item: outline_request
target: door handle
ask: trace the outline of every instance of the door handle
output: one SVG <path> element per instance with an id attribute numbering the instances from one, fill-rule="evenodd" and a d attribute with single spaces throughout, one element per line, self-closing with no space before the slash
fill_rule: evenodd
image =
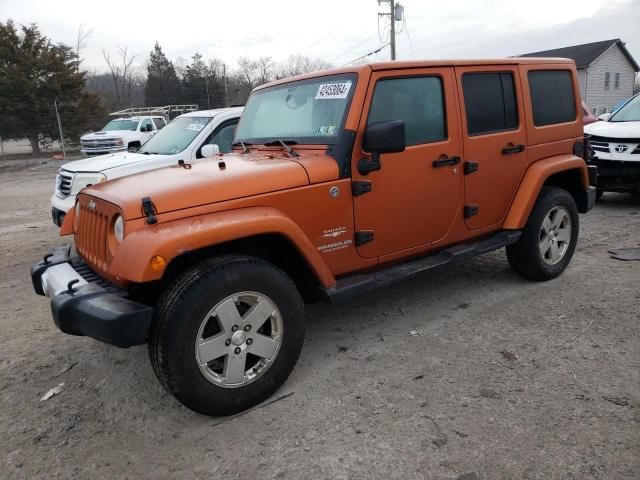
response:
<path id="1" fill-rule="evenodd" d="M 442 167 L 447 166 L 454 165 L 460 162 L 460 157 L 456 156 L 445 158 L 434 160 L 432 163 L 433 167 Z"/>
<path id="2" fill-rule="evenodd" d="M 508 146 L 502 149 L 502 153 L 506 155 L 509 154 L 521 153 L 525 150 L 525 146 L 523 145 L 515 145 L 511 146 Z"/>

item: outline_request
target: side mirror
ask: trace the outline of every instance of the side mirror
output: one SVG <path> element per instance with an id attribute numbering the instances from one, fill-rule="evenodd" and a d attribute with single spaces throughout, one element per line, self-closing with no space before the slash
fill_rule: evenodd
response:
<path id="1" fill-rule="evenodd" d="M 609 119 L 612 115 L 612 113 L 604 113 L 599 116 L 598 117 L 599 120 L 604 121 L 608 121 Z"/>
<path id="2" fill-rule="evenodd" d="M 363 149 L 367 152 L 371 152 L 371 162 L 365 158 L 361 159 L 358 164 L 358 170 L 361 174 L 365 175 L 372 171 L 381 169 L 380 158 L 380 154 L 385 153 L 395 153 L 404 151 L 406 147 L 405 122 L 401 120 L 393 120 L 391 121 L 379 122 L 368 125 L 365 131 L 363 143 Z"/>
<path id="3" fill-rule="evenodd" d="M 206 144 L 208 145 L 204 145 L 201 149 L 201 154 L 203 158 L 210 158 L 219 155 L 220 151 L 218 145 L 216 144 Z"/>

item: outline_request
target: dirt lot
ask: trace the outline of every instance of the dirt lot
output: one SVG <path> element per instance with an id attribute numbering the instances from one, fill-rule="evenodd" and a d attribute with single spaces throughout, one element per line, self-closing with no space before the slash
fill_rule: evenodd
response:
<path id="1" fill-rule="evenodd" d="M 236 418 L 211 419 L 190 412 L 161 389 L 152 372 L 145 347 L 122 350 L 85 338 L 66 336 L 54 328 L 47 300 L 32 293 L 28 267 L 54 245 L 68 242 L 58 237 L 48 214 L 56 163 L 8 161 L 0 165 L 0 467 L 3 478 L 201 478 L 384 479 L 388 478 L 471 479 L 640 479 L 640 263 L 609 259 L 608 248 L 640 244 L 640 201 L 609 193 L 589 215 L 581 217 L 581 242 L 569 269 L 558 279 L 545 283 L 529 283 L 512 274 L 501 251 L 431 273 L 345 305 L 308 307 L 308 337 L 296 370 L 274 399 L 281 399 Z M 39 400 L 48 389 L 64 382 L 61 393 L 44 402 Z"/>

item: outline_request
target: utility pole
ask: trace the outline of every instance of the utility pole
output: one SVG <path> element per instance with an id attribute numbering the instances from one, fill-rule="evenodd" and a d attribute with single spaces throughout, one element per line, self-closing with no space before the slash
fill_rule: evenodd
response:
<path id="1" fill-rule="evenodd" d="M 402 20 L 403 12 L 403 8 L 400 4 L 396 4 L 396 0 L 378 0 L 379 5 L 383 3 L 388 3 L 390 8 L 389 13 L 383 12 L 378 13 L 379 16 L 389 16 L 390 20 L 390 44 L 391 60 L 396 60 L 396 29 L 395 22 L 398 20 Z"/>
<path id="2" fill-rule="evenodd" d="M 58 101 L 54 100 L 54 106 L 57 119 L 57 124 L 58 122 L 60 140 L 62 148 L 63 158 L 64 159 L 66 159 L 66 154 L 65 150 L 63 133 L 61 121 L 59 113 L 57 106 L 57 102 Z"/>
<path id="3" fill-rule="evenodd" d="M 226 106 L 229 107 L 229 102 L 228 89 L 226 71 L 226 64 L 224 63 L 222 64 L 223 70 L 223 78 L 224 82 L 225 96 Z"/>

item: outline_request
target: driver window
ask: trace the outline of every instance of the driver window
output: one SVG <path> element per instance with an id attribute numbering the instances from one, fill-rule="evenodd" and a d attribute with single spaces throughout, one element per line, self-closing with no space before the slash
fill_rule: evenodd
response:
<path id="1" fill-rule="evenodd" d="M 237 120 L 236 122 L 226 124 L 222 127 L 218 127 L 207 139 L 202 145 L 203 146 L 209 144 L 217 144 L 221 153 L 228 153 L 232 151 L 232 142 L 237 124 Z M 198 154 L 198 158 L 201 158 L 201 154 L 199 149 Z"/>

